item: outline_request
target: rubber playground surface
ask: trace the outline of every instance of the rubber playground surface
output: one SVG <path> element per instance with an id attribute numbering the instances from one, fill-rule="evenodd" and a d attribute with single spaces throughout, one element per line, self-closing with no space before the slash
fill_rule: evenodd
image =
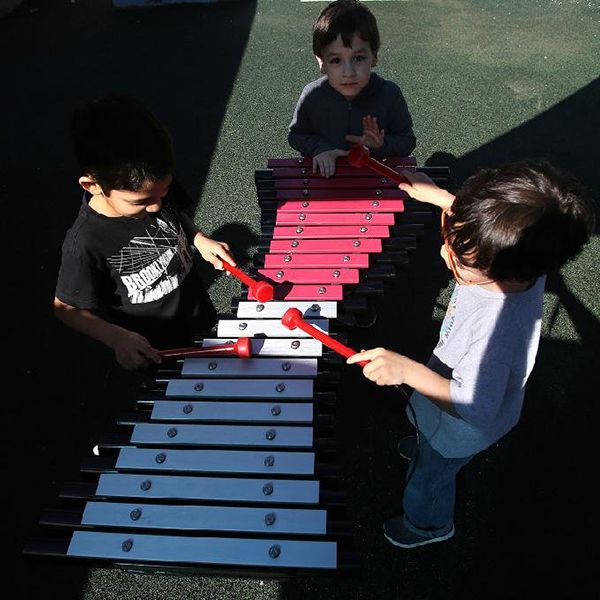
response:
<path id="1" fill-rule="evenodd" d="M 311 24 L 325 3 L 294 0 L 234 0 L 211 4 L 116 10 L 109 0 L 30 0 L 0 22 L 0 59 L 4 84 L 0 102 L 3 125 L 0 192 L 8 235 L 3 327 L 6 357 L 4 480 L 9 509 L 6 516 L 13 598 L 110 599 L 424 599 L 451 598 L 496 599 L 596 597 L 598 588 L 596 494 L 591 490 L 596 473 L 600 334 L 600 244 L 597 232 L 583 254 L 548 281 L 542 343 L 528 388 L 522 421 L 507 437 L 471 462 L 460 475 L 454 539 L 407 552 L 393 547 L 382 537 L 381 523 L 399 511 L 406 466 L 394 451 L 396 440 L 409 430 L 401 397 L 389 390 L 376 390 L 354 369 L 347 369 L 338 393 L 336 433 L 356 551 L 362 555 L 362 568 L 356 576 L 283 579 L 255 579 L 140 573 L 80 563 L 29 559 L 20 554 L 24 542 L 40 533 L 39 518 L 45 508 L 57 507 L 60 484 L 79 480 L 79 466 L 99 437 L 112 430 L 128 389 L 107 352 L 56 323 L 50 308 L 64 234 L 81 203 L 68 129 L 69 111 L 83 101 L 111 93 L 136 94 L 169 126 L 175 142 L 178 178 L 197 200 L 196 221 L 206 233 L 229 242 L 242 265 L 252 259 L 260 227 L 253 173 L 271 158 L 295 156 L 286 140 L 287 128 L 301 87 L 319 75 L 311 49 Z M 369 3 L 379 22 L 382 42 L 377 72 L 401 85 L 415 122 L 418 165 L 449 165 L 455 187 L 478 168 L 521 158 L 545 158 L 578 176 L 598 200 L 600 2 L 572 0 L 406 0 Z M 353 347 L 385 346 L 425 361 L 435 343 L 451 289 L 450 278 L 438 256 L 440 235 L 431 229 L 377 307 L 378 317 L 374 327 L 349 332 Z M 210 293 L 218 312 L 226 313 L 240 286 L 235 280 L 206 273 Z"/>

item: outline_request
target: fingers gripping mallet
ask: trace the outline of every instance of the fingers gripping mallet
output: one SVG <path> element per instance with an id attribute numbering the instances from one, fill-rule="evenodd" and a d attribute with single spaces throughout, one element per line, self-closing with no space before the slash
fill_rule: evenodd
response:
<path id="1" fill-rule="evenodd" d="M 224 269 L 226 270 L 237 278 L 243 283 L 250 288 L 256 299 L 261 303 L 269 302 L 273 299 L 274 293 L 273 286 L 265 281 L 256 281 L 238 268 L 223 260 L 222 261 Z"/>
<path id="2" fill-rule="evenodd" d="M 193 358 L 212 357 L 212 356 L 227 355 L 237 356 L 239 358 L 250 358 L 252 354 L 252 345 L 251 338 L 243 337 L 238 339 L 235 343 L 229 344 L 218 345 L 210 347 L 196 348 L 198 347 L 178 348 L 159 351 L 160 356 L 165 359 Z"/>
<path id="3" fill-rule="evenodd" d="M 382 163 L 370 157 L 370 151 L 365 145 L 356 144 L 351 147 L 348 156 L 348 162 L 355 167 L 366 167 L 371 169 L 379 174 L 388 178 L 397 183 L 403 183 L 411 185 L 411 182 L 403 175 Z"/>
<path id="4" fill-rule="evenodd" d="M 303 318 L 300 310 L 296 308 L 289 308 L 282 317 L 281 321 L 284 326 L 291 330 L 298 328 L 321 342 L 326 346 L 346 358 L 351 357 L 358 352 L 342 344 L 320 330 L 306 322 Z M 361 361 L 356 363 L 363 367 L 371 361 Z"/>

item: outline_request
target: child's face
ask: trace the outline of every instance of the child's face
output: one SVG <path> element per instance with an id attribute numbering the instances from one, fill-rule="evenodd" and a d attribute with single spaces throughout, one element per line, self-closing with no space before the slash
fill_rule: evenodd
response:
<path id="1" fill-rule="evenodd" d="M 366 87 L 369 81 L 371 70 L 377 62 L 377 58 L 373 53 L 368 43 L 355 34 L 352 39 L 352 44 L 350 48 L 344 46 L 341 36 L 323 48 L 322 57 L 317 57 L 321 73 L 328 76 L 329 84 L 347 99 L 352 100 Z"/>
<path id="2" fill-rule="evenodd" d="M 441 248 L 440 253 L 448 269 L 452 271 L 454 277 L 457 282 L 463 285 L 482 285 L 490 283 L 494 281 L 482 271 L 478 269 L 464 265 L 456 256 L 448 244 L 444 243 Z"/>
<path id="3" fill-rule="evenodd" d="M 101 198 L 109 216 L 114 216 L 137 217 L 142 215 L 147 212 L 151 213 L 160 211 L 163 197 L 168 193 L 170 185 L 172 181 L 172 175 L 166 177 L 157 181 L 148 181 L 137 191 L 133 191 L 121 189 L 117 190 L 113 189 L 107 194 L 104 193 L 98 184 L 94 184 L 90 187 L 83 186 L 94 195 Z"/>

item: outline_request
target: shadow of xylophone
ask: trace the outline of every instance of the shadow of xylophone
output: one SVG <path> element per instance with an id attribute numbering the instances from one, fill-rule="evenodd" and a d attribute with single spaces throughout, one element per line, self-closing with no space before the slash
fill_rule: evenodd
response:
<path id="1" fill-rule="evenodd" d="M 292 331 L 281 322 L 287 311 L 295 308 L 308 324 L 342 343 L 346 339 L 339 325 L 369 311 L 369 297 L 383 293 L 383 281 L 393 278 L 397 264 L 404 264 L 431 216 L 386 179 L 340 161 L 337 176 L 328 180 L 313 175 L 309 159 L 269 160 L 268 169 L 257 171 L 256 179 L 263 224 L 262 241 L 249 280 L 273 286 L 273 301 L 256 301 L 254 284 L 232 303 L 232 314 L 221 316 L 213 333 L 198 337 L 196 350 L 214 350 L 211 356 L 166 357 L 153 386 L 138 395 L 136 411 L 119 415 L 117 432 L 97 442 L 98 455 L 85 459 L 81 468 L 85 480 L 64 484 L 59 497 L 73 507 L 47 511 L 39 520 L 47 536 L 29 541 L 24 551 L 29 555 L 94 561 L 115 566 L 192 572 L 260 576 L 344 572 L 358 566 L 335 443 L 334 412 L 342 359 L 299 327 Z M 388 167 L 416 169 L 414 159 L 388 159 Z M 428 173 L 441 181 L 448 173 L 439 169 Z M 222 348 L 237 347 L 233 355 Z"/>

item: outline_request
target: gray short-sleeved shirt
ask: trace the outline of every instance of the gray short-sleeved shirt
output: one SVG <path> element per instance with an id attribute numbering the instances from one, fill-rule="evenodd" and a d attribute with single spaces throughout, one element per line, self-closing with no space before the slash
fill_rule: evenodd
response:
<path id="1" fill-rule="evenodd" d="M 474 454 L 488 447 L 514 427 L 520 418 L 526 381 L 534 365 L 540 337 L 545 277 L 541 277 L 526 291 L 515 293 L 492 292 L 477 286 L 456 285 L 441 328 L 439 341 L 428 364 L 431 369 L 451 381 L 450 389 L 452 401 L 460 418 L 453 417 L 440 409 L 421 394 L 413 392 L 410 401 L 416 413 L 418 427 L 433 448 L 445 457 L 462 457 Z M 413 416 L 407 411 L 410 421 Z"/>

